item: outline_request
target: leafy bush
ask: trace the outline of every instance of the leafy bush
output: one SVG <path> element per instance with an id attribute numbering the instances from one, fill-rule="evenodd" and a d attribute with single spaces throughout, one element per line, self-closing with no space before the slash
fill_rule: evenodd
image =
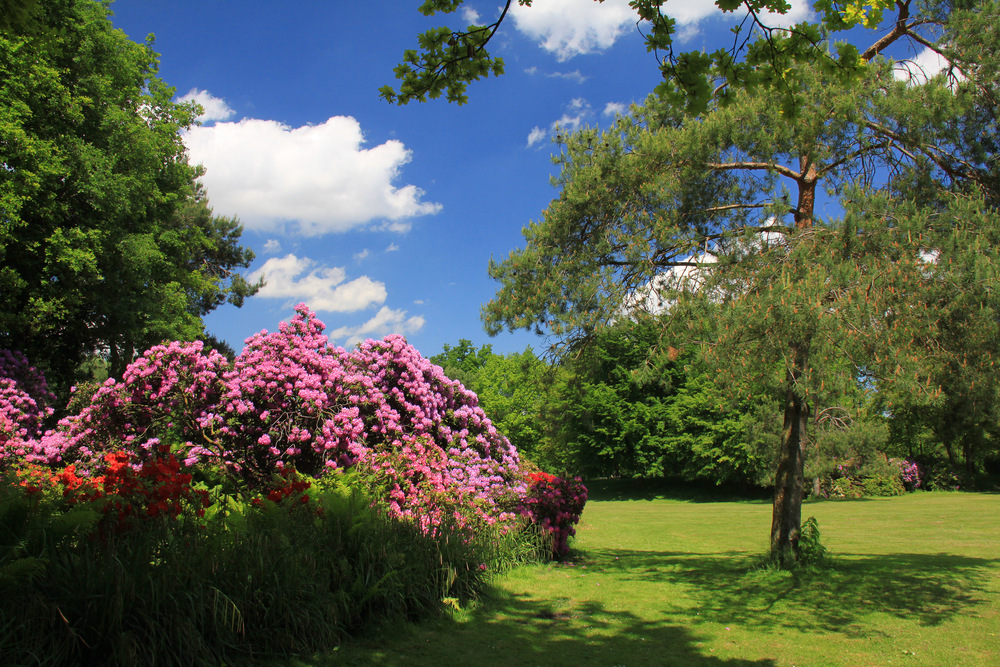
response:
<path id="1" fill-rule="evenodd" d="M 931 460 L 924 465 L 924 486 L 929 490 L 939 490 L 956 491 L 966 486 L 966 481 L 963 474 L 952 467 L 947 461 L 937 460 Z"/>
<path id="2" fill-rule="evenodd" d="M 818 564 L 825 559 L 827 552 L 826 547 L 822 544 L 820 531 L 817 520 L 813 517 L 809 517 L 802 525 L 797 547 L 797 559 L 798 564 L 806 566 Z"/>
<path id="3" fill-rule="evenodd" d="M 915 462 L 899 459 L 891 459 L 880 453 L 864 457 L 858 456 L 841 461 L 821 479 L 821 493 L 824 497 L 842 499 L 900 495 L 908 491 L 912 491 L 921 486 L 922 480 L 919 466 Z"/>

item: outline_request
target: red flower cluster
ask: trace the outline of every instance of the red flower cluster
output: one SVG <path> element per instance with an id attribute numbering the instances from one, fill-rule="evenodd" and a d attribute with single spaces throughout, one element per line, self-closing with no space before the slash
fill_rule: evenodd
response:
<path id="1" fill-rule="evenodd" d="M 166 446 L 159 446 L 156 456 L 145 461 L 136 469 L 130 465 L 131 455 L 125 452 L 118 452 L 105 455 L 104 459 L 107 465 L 104 475 L 98 479 L 102 481 L 103 492 L 109 501 L 105 508 L 106 512 L 116 511 L 120 523 L 134 517 L 164 515 L 177 518 L 183 511 L 186 503 L 197 507 L 195 512 L 198 517 L 204 516 L 204 510 L 210 503 L 207 491 L 193 489 L 191 485 L 192 477 L 190 473 L 182 472 L 180 464 Z"/>
<path id="2" fill-rule="evenodd" d="M 82 477 L 77 474 L 75 465 L 70 465 L 53 474 L 42 466 L 26 466 L 19 471 L 20 483 L 29 495 L 39 494 L 48 488 L 61 489 L 61 496 L 71 505 L 101 500 L 101 510 L 107 517 L 114 517 L 116 531 L 124 530 L 139 518 L 163 515 L 173 518 L 180 516 L 186 508 L 195 508 L 194 515 L 202 517 L 210 503 L 207 491 L 191 488 L 192 475 L 182 471 L 181 465 L 166 446 L 160 446 L 152 457 L 133 466 L 133 456 L 127 452 L 108 453 L 103 458 L 105 466 L 102 476 Z"/>
<path id="3" fill-rule="evenodd" d="M 267 494 L 267 499 L 276 504 L 280 504 L 288 498 L 295 498 L 293 504 L 308 504 L 309 496 L 303 493 L 311 487 L 311 482 L 298 475 L 293 468 L 285 467 L 279 473 L 279 481 Z M 257 498 L 252 501 L 255 506 L 263 506 L 263 499 Z"/>
<path id="4" fill-rule="evenodd" d="M 579 476 L 568 480 L 542 471 L 528 475 L 529 488 L 521 506 L 521 513 L 552 536 L 552 553 L 555 558 L 565 557 L 569 550 L 568 539 L 575 534 L 575 525 L 579 522 L 587 497 L 587 490 Z"/>

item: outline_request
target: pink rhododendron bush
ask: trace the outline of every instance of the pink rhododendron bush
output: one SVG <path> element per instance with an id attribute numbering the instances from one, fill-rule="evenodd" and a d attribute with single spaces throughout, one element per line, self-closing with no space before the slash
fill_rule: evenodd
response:
<path id="1" fill-rule="evenodd" d="M 29 363 L 23 354 L 16 351 L 0 350 L 0 462 L 20 459 L 35 451 L 31 443 L 41 435 L 43 419 L 54 412 L 50 404 L 56 397 L 49 391 L 43 375 Z"/>
<path id="2" fill-rule="evenodd" d="M 56 428 L 43 434 L 37 432 L 43 410 L 31 395 L 45 392 L 44 383 L 20 370 L 27 380 L 7 381 L 2 409 L 3 457 L 53 465 L 73 464 L 80 475 L 96 474 L 106 453 L 127 449 L 141 461 L 165 444 L 189 466 L 220 466 L 251 488 L 258 488 L 286 467 L 316 478 L 331 470 L 356 468 L 382 488 L 390 514 L 413 521 L 430 533 L 445 523 L 461 528 L 516 523 L 525 487 L 517 452 L 479 408 L 477 397 L 424 358 L 400 336 L 365 342 L 352 352 L 329 346 L 322 322 L 302 304 L 293 319 L 272 333 L 261 332 L 248 339 L 244 350 L 232 364 L 216 351 L 206 351 L 200 342 L 159 344 L 129 366 L 121 381 L 106 380 L 80 413 L 61 420 Z"/>

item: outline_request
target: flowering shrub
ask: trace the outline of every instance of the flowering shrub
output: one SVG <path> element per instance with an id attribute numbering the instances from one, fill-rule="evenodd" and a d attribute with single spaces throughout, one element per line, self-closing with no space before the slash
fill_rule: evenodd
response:
<path id="1" fill-rule="evenodd" d="M 470 522 L 490 524 L 514 520 L 517 501 L 525 492 L 518 453 L 505 436 L 500 435 L 479 406 L 477 396 L 443 374 L 442 369 L 425 359 L 400 336 L 392 335 L 381 341 L 365 341 L 345 362 L 359 377 L 372 380 L 361 383 L 365 392 L 351 397 L 352 405 L 358 407 L 358 418 L 364 426 L 363 437 L 348 445 L 362 467 L 377 470 L 391 481 L 389 509 L 395 515 L 416 520 L 427 528 L 440 525 L 441 519 L 455 520 L 461 528 Z"/>
<path id="2" fill-rule="evenodd" d="M 305 505 L 309 503 L 310 498 L 306 491 L 311 488 L 312 483 L 300 475 L 292 467 L 286 467 L 276 476 L 265 495 L 266 499 L 272 503 L 280 505 L 285 503 Z M 263 498 L 254 498 L 252 504 L 259 507 L 264 505 Z"/>
<path id="3" fill-rule="evenodd" d="M 29 364 L 27 358 L 19 351 L 0 350 L 0 466 L 26 456 L 29 441 L 40 436 L 44 418 L 52 414 L 53 410 L 49 405 L 55 398 L 41 373 Z"/>
<path id="4" fill-rule="evenodd" d="M 567 479 L 542 472 L 536 472 L 529 475 L 529 487 L 521 508 L 522 514 L 527 517 L 542 530 L 551 535 L 552 557 L 559 559 L 565 557 L 569 550 L 568 540 L 575 534 L 575 526 L 579 521 L 587 499 L 587 490 L 579 477 Z"/>
<path id="5" fill-rule="evenodd" d="M 317 478 L 329 469 L 362 466 L 385 484 L 390 512 L 431 530 L 443 520 L 491 524 L 513 520 L 518 499 L 525 493 L 516 449 L 499 433 L 478 406 L 477 396 L 452 380 L 398 336 L 363 343 L 355 352 L 329 346 L 322 322 L 302 304 L 290 322 L 281 324 L 278 332 L 255 334 L 232 365 L 216 351 L 205 352 L 201 343 L 171 343 L 153 347 L 127 369 L 121 381 L 106 380 L 79 414 L 61 420 L 57 428 L 35 439 L 25 439 L 21 450 L 26 460 L 54 464 L 74 464 L 80 476 L 98 475 L 107 453 L 126 449 L 136 455 L 131 464 L 138 471 L 164 441 L 183 452 L 185 465 L 220 465 L 253 488 L 265 487 L 276 472 L 288 467 Z"/>
<path id="6" fill-rule="evenodd" d="M 920 488 L 922 483 L 922 475 L 919 466 L 914 462 L 903 459 L 888 458 L 882 454 L 867 458 L 856 457 L 841 461 L 821 482 L 821 492 L 825 497 L 845 499 L 878 496 L 894 496 Z"/>
<path id="7" fill-rule="evenodd" d="M 916 462 L 904 459 L 889 459 L 890 464 L 896 466 L 900 472 L 900 478 L 906 490 L 911 492 L 921 487 L 922 479 L 921 471 L 919 466 Z"/>
<path id="8" fill-rule="evenodd" d="M 141 519 L 162 516 L 175 519 L 187 510 L 192 516 L 203 517 L 209 504 L 208 491 L 191 488 L 192 474 L 183 471 L 181 465 L 164 445 L 155 450 L 154 455 L 136 465 L 134 454 L 123 451 L 106 454 L 103 459 L 105 465 L 99 476 L 79 476 L 73 463 L 53 472 L 44 466 L 28 464 L 18 468 L 19 483 L 29 495 L 44 494 L 54 489 L 68 507 L 94 502 L 105 517 L 102 528 L 112 528 L 116 533 L 138 526 Z"/>

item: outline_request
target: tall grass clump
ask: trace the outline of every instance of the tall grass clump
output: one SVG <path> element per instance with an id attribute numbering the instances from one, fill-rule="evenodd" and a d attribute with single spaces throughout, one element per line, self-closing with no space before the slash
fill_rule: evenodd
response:
<path id="1" fill-rule="evenodd" d="M 309 487 L 306 493 L 292 493 L 275 502 L 267 496 L 218 498 L 203 518 L 178 520 L 165 515 L 116 531 L 118 518 L 104 514 L 99 500 L 76 506 L 74 513 L 57 511 L 62 499 L 39 497 L 8 478 L 0 504 L 0 661 L 4 664 L 214 664 L 328 650 L 348 636 L 389 618 L 416 620 L 438 612 L 444 598 L 466 600 L 478 594 L 494 574 L 504 568 L 490 539 L 466 540 L 460 531 L 444 528 L 430 536 L 414 524 L 395 519 L 367 495 L 357 477 L 348 473 Z"/>

